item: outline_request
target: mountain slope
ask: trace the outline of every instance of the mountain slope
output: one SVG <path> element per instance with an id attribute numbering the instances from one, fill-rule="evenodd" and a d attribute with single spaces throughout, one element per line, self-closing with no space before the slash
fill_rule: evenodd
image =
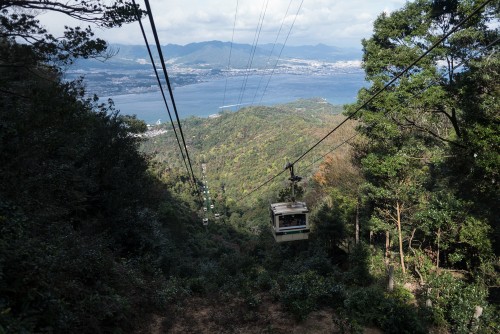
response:
<path id="1" fill-rule="evenodd" d="M 296 159 L 346 117 L 340 115 L 341 107 L 331 105 L 320 99 L 300 100 L 292 103 L 270 107 L 259 106 L 244 108 L 234 113 L 225 113 L 216 118 L 189 118 L 184 121 L 183 128 L 196 175 L 200 176 L 201 163 L 207 163 L 207 178 L 214 198 L 222 200 L 223 196 L 229 203 L 238 202 L 242 207 L 253 206 L 260 201 L 274 199 L 279 190 L 288 186 L 288 172 L 283 174 L 261 190 L 248 195 L 253 189 L 282 170 L 286 163 Z M 302 185 L 306 188 L 314 168 L 320 163 L 312 163 L 334 146 L 351 136 L 354 130 L 350 122 L 341 128 L 296 165 L 296 173 L 304 177 Z M 184 169 L 172 131 L 164 135 L 152 138 L 143 143 L 144 152 L 155 154 L 155 159 L 173 168 Z M 350 148 L 347 144 L 337 150 L 344 153 Z"/>

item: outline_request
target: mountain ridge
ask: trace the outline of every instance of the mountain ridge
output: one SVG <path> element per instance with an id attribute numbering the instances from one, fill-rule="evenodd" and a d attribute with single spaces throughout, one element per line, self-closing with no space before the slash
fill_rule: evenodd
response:
<path id="1" fill-rule="evenodd" d="M 344 48 L 322 44 L 297 46 L 285 46 L 271 43 L 258 45 L 254 48 L 249 44 L 235 43 L 213 40 L 209 41 L 190 43 L 185 45 L 171 44 L 162 45 L 161 48 L 167 63 L 174 66 L 185 67 L 223 69 L 229 67 L 233 69 L 252 68 L 272 68 L 278 59 L 280 64 L 292 59 L 314 60 L 328 62 L 355 60 L 361 60 L 361 51 L 353 48 Z M 111 50 L 117 54 L 104 63 L 91 59 L 78 61 L 77 67 L 134 67 L 142 67 L 150 62 L 146 46 L 142 45 L 110 44 Z M 151 48 L 155 60 L 158 58 L 156 48 Z M 253 59 L 249 56 L 254 53 Z M 229 62 L 229 54 L 231 54 L 231 59 Z"/>

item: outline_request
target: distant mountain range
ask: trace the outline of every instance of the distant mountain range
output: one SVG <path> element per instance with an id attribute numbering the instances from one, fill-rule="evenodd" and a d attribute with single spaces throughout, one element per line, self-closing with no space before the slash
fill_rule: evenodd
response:
<path id="1" fill-rule="evenodd" d="M 230 68 L 234 69 L 259 68 L 272 68 L 279 57 L 280 63 L 293 59 L 315 60 L 329 62 L 352 60 L 360 60 L 362 55 L 361 50 L 350 48 L 343 48 L 321 44 L 298 46 L 285 46 L 278 44 L 268 44 L 258 45 L 254 51 L 252 45 L 217 41 L 206 41 L 208 42 L 191 43 L 186 45 L 168 44 L 162 47 L 163 54 L 167 63 L 181 67 L 196 68 L 224 69 L 228 67 L 229 54 L 231 54 Z M 115 44 L 110 46 L 117 54 L 106 62 L 102 62 L 94 60 L 82 60 L 77 63 L 77 67 L 112 68 L 140 68 L 150 63 L 147 48 L 143 45 L 129 45 Z M 156 48 L 151 47 L 156 62 L 158 58 Z M 254 57 L 250 59 L 252 52 Z"/>

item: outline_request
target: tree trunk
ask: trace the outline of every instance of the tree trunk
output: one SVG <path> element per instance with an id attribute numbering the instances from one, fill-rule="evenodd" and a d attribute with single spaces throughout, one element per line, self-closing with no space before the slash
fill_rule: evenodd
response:
<path id="1" fill-rule="evenodd" d="M 399 244 L 400 260 L 403 273 L 405 273 L 405 265 L 404 261 L 403 244 L 402 240 L 401 223 L 401 214 L 399 202 L 395 203 L 398 205 L 396 206 L 397 212 L 397 226 L 398 232 Z"/>
<path id="2" fill-rule="evenodd" d="M 394 266 L 392 265 L 390 265 L 388 271 L 388 284 L 387 289 L 390 293 L 391 292 L 394 290 Z"/>
<path id="3" fill-rule="evenodd" d="M 386 232 L 385 249 L 385 260 L 387 266 L 389 264 L 390 254 L 390 235 L 388 229 Z"/>
<path id="4" fill-rule="evenodd" d="M 439 265 L 440 249 L 440 237 L 441 231 L 439 226 L 437 234 L 437 253 L 436 264 L 436 268 L 439 269 Z"/>
<path id="5" fill-rule="evenodd" d="M 359 242 L 359 198 L 356 205 L 356 209 L 355 226 L 355 244 L 357 245 Z"/>

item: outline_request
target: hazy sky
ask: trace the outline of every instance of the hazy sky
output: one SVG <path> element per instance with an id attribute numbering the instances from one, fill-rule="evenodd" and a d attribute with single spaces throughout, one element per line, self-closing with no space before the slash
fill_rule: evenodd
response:
<path id="1" fill-rule="evenodd" d="M 234 43 L 252 43 L 263 9 L 268 3 L 258 44 L 272 43 L 276 40 L 280 25 L 285 22 L 278 38 L 278 43 L 283 43 L 300 6 L 299 12 L 286 45 L 324 44 L 347 47 L 360 47 L 360 39 L 371 37 L 373 20 L 382 12 L 390 12 L 403 6 L 407 0 L 262 0 L 150 0 L 151 5 L 161 44 L 175 43 L 184 45 L 189 43 L 212 40 L 231 41 L 235 19 L 236 5 L 238 3 L 234 36 Z M 97 30 L 97 35 L 111 43 L 142 44 L 143 39 L 137 22 L 118 29 L 106 30 Z M 70 23 L 66 18 L 50 13 L 39 16 L 51 32 L 60 32 L 65 24 Z M 141 7 L 145 8 L 143 0 L 136 0 Z M 143 19 L 144 26 L 149 26 L 148 21 Z M 149 40 L 153 42 L 153 37 L 148 35 Z"/>

